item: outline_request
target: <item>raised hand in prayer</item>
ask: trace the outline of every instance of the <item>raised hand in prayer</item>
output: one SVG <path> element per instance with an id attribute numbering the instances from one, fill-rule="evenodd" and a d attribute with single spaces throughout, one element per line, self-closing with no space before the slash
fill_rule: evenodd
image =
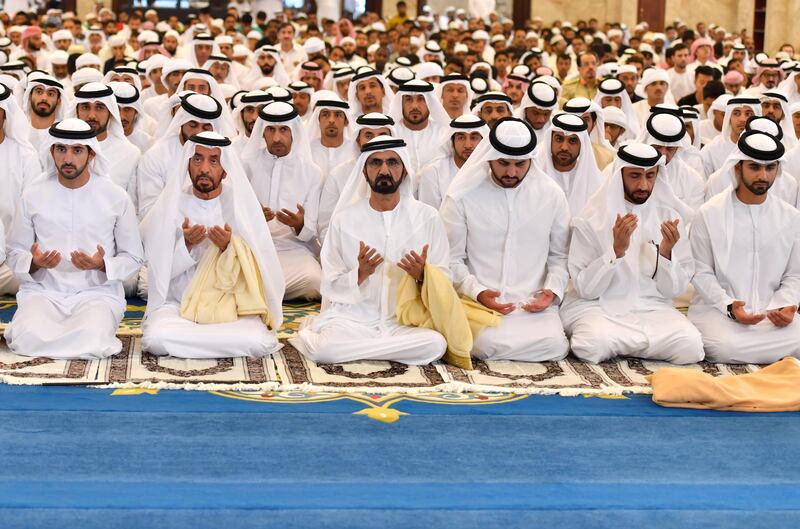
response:
<path id="1" fill-rule="evenodd" d="M 298 211 L 294 213 L 285 208 L 276 213 L 276 218 L 282 223 L 293 228 L 296 234 L 299 235 L 303 228 L 304 224 L 304 209 L 301 204 L 297 204 Z"/>
<path id="2" fill-rule="evenodd" d="M 415 279 L 418 283 L 422 283 L 424 279 L 424 270 L 427 259 L 429 245 L 425 244 L 420 254 L 418 254 L 412 250 L 412 251 L 405 255 L 398 264 L 399 267 Z"/>
<path id="3" fill-rule="evenodd" d="M 620 258 L 624 256 L 630 244 L 630 238 L 633 232 L 638 227 L 638 218 L 633 213 L 629 213 L 623 216 L 617 215 L 615 223 L 612 229 L 613 237 L 613 248 L 616 258 Z"/>
<path id="4" fill-rule="evenodd" d="M 535 313 L 543 311 L 549 307 L 555 298 L 555 294 L 549 289 L 544 289 L 537 293 L 533 300 L 523 306 L 523 309 L 528 312 Z"/>
<path id="5" fill-rule="evenodd" d="M 765 318 L 765 314 L 752 314 L 745 311 L 745 301 L 734 301 L 732 304 L 732 312 L 736 321 L 745 325 L 754 325 L 760 322 Z"/>
<path id="6" fill-rule="evenodd" d="M 673 220 L 668 220 L 662 223 L 660 227 L 662 236 L 659 251 L 660 255 L 666 259 L 671 260 L 671 253 L 673 248 L 680 238 L 680 234 L 678 228 L 679 219 L 675 219 Z"/>
<path id="7" fill-rule="evenodd" d="M 358 285 L 361 285 L 376 269 L 383 261 L 383 257 L 374 249 L 368 246 L 362 241 L 359 242 L 358 267 Z"/>
<path id="8" fill-rule="evenodd" d="M 232 233 L 231 227 L 225 223 L 224 227 L 214 226 L 208 230 L 208 237 L 211 241 L 214 244 L 223 252 L 226 250 L 231 239 Z"/>
<path id="9" fill-rule="evenodd" d="M 488 289 L 481 292 L 477 297 L 477 301 L 486 307 L 505 315 L 509 314 L 515 310 L 515 304 L 511 303 L 501 304 L 495 299 L 502 294 L 498 291 Z"/>
<path id="10" fill-rule="evenodd" d="M 269 222 L 273 220 L 276 216 L 275 212 L 273 212 L 270 208 L 266 207 L 262 207 L 266 221 Z"/>
<path id="11" fill-rule="evenodd" d="M 51 269 L 56 267 L 60 263 L 61 257 L 60 253 L 54 250 L 50 251 L 42 252 L 39 247 L 38 243 L 34 243 L 31 248 L 32 259 L 29 271 L 31 273 L 35 272 L 40 269 Z"/>
<path id="12" fill-rule="evenodd" d="M 782 308 L 768 311 L 765 316 L 777 327 L 785 327 L 791 324 L 797 311 L 797 306 L 787 306 Z"/>
<path id="13" fill-rule="evenodd" d="M 182 227 L 185 243 L 188 251 L 191 251 L 193 247 L 201 242 L 207 235 L 205 226 L 199 224 L 193 225 L 190 224 L 188 217 L 185 217 Z"/>
<path id="14" fill-rule="evenodd" d="M 96 270 L 105 271 L 105 262 L 104 260 L 105 252 L 102 246 L 98 245 L 97 248 L 97 252 L 91 256 L 81 251 L 75 251 L 71 252 L 71 261 L 75 267 L 81 270 Z"/>

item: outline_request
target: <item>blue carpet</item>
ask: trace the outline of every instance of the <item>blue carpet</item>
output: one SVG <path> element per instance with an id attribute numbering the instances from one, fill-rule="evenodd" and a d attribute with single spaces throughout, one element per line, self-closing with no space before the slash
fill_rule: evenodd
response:
<path id="1" fill-rule="evenodd" d="M 353 414 L 366 406 L 350 399 L 315 404 L 251 402 L 198 392 L 162 391 L 156 395 L 111 396 L 111 391 L 79 387 L 0 387 L 0 527 L 128 528 L 351 527 L 389 528 L 434 527 L 554 527 L 563 528 L 624 527 L 687 528 L 740 527 L 797 528 L 800 524 L 800 414 L 725 413 L 658 408 L 646 396 L 621 400 L 548 397 L 531 397 L 503 404 L 476 406 L 440 405 L 402 400 L 391 407 L 407 414 L 391 425 Z"/>

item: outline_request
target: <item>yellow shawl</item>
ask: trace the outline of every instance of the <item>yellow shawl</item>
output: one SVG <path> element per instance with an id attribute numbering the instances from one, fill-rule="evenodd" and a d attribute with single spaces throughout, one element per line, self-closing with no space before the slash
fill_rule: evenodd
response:
<path id="1" fill-rule="evenodd" d="M 210 244 L 203 256 L 184 294 L 181 305 L 181 317 L 201 324 L 233 322 L 242 316 L 258 315 L 268 324 L 268 309 L 261 276 L 257 261 L 245 241 L 233 235 L 229 244 L 225 251 L 221 252 L 216 245 Z"/>
<path id="2" fill-rule="evenodd" d="M 791 357 L 787 357 L 754 373 L 716 377 L 700 371 L 678 368 L 663 368 L 648 377 L 653 387 L 653 401 L 662 406 L 701 409 L 713 409 L 730 411 L 761 412 L 800 411 L 800 361 Z"/>
<path id="3" fill-rule="evenodd" d="M 400 324 L 432 329 L 442 334 L 448 345 L 444 361 L 461 368 L 472 369 L 471 354 L 474 338 L 486 327 L 499 325 L 501 320 L 499 314 L 471 300 L 459 298 L 447 276 L 434 265 L 426 264 L 423 284 L 420 289 L 410 275 L 404 274 L 398 287 L 396 315 Z"/>

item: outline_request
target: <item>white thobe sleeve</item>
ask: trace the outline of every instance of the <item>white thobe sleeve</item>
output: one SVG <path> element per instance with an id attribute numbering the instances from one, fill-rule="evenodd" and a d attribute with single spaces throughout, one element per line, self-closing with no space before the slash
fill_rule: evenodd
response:
<path id="1" fill-rule="evenodd" d="M 141 159 L 138 166 L 136 180 L 138 200 L 138 204 L 139 218 L 143 219 L 150 208 L 156 201 L 164 186 L 164 183 L 160 174 L 160 165 L 153 155 L 149 156 L 145 155 Z M 152 155 L 155 146 L 149 151 Z"/>
<path id="2" fill-rule="evenodd" d="M 36 280 L 30 275 L 30 271 L 32 260 L 31 247 L 36 241 L 33 223 L 26 210 L 26 202 L 23 198 L 16 209 L 11 229 L 7 243 L 7 264 L 11 270 L 20 282 L 28 281 L 32 282 Z M 42 249 L 43 252 L 48 249 Z"/>
<path id="3" fill-rule="evenodd" d="M 419 184 L 419 189 L 418 193 L 420 201 L 433 207 L 438 210 L 442 204 L 441 192 L 439 188 L 438 175 L 434 162 L 422 169 L 418 178 Z"/>
<path id="4" fill-rule="evenodd" d="M 365 281 L 359 286 L 358 281 L 358 262 L 356 257 L 355 262 L 348 262 L 343 251 L 343 244 L 355 244 L 357 249 L 359 244 L 341 230 L 339 222 L 333 221 L 330 226 L 326 241 L 322 247 L 320 257 L 322 273 L 321 290 L 322 297 L 331 302 L 349 304 L 356 304 L 367 298 L 366 291 L 369 281 Z"/>
<path id="5" fill-rule="evenodd" d="M 171 279 L 178 277 L 189 270 L 198 263 L 193 257 L 186 246 L 186 244 L 182 230 L 181 233 L 176 240 L 173 252 L 172 268 L 171 273 Z"/>
<path id="6" fill-rule="evenodd" d="M 697 215 L 692 224 L 689 238 L 695 263 L 695 269 L 692 283 L 697 291 L 706 302 L 716 308 L 722 313 L 727 315 L 727 308 L 734 300 L 720 284 L 715 272 L 714 257 L 706 220 L 704 215 Z M 734 229 L 730 225 L 727 229 Z"/>
<path id="7" fill-rule="evenodd" d="M 682 260 L 676 259 L 676 254 L 674 251 L 671 260 L 667 259 L 659 253 L 657 257 L 658 261 L 658 269 L 655 276 L 656 287 L 663 297 L 667 299 L 672 299 L 686 292 L 689 284 L 693 265 L 691 254 Z"/>
<path id="8" fill-rule="evenodd" d="M 42 174 L 42 169 L 36 150 L 30 149 L 23 150 L 22 165 L 23 163 L 21 183 L 17 194 L 21 195 L 22 189 Z"/>
<path id="9" fill-rule="evenodd" d="M 547 262 L 547 273 L 543 288 L 550 290 L 557 296 L 559 300 L 563 300 L 563 296 L 569 279 L 569 272 L 567 267 L 569 247 L 570 221 L 570 214 L 568 202 L 563 194 L 559 194 L 555 207 L 549 240 L 549 248 Z"/>
<path id="10" fill-rule="evenodd" d="M 438 267 L 450 279 L 452 275 L 449 265 L 450 263 L 450 248 L 447 233 L 440 217 L 437 214 L 432 220 L 433 225 L 429 244 L 429 248 L 427 262 Z M 416 251 L 421 251 L 421 248 Z"/>
<path id="11" fill-rule="evenodd" d="M 319 235 L 320 241 L 324 241 L 328 230 L 332 215 L 338 201 L 341 192 L 335 177 L 336 173 L 334 170 L 325 181 L 322 187 L 318 209 L 317 226 L 317 231 Z"/>
<path id="12" fill-rule="evenodd" d="M 795 236 L 786 269 L 781 279 L 780 287 L 774 292 L 765 310 L 773 310 L 789 306 L 797 306 L 800 301 L 800 229 L 796 226 L 791 226 L 795 233 Z"/>
<path id="13" fill-rule="evenodd" d="M 132 202 L 128 199 L 121 214 L 117 219 L 114 229 L 114 243 L 117 250 L 113 256 L 108 250 L 104 259 L 105 263 L 107 281 L 124 281 L 139 271 L 144 261 L 143 256 L 143 249 L 138 226 L 138 222 Z"/>
<path id="14" fill-rule="evenodd" d="M 710 177 L 711 174 L 715 172 L 716 168 L 714 167 L 714 163 L 712 153 L 711 144 L 705 146 L 705 148 L 700 151 L 704 170 L 706 178 Z"/>
<path id="15" fill-rule="evenodd" d="M 460 294 L 468 296 L 476 301 L 479 294 L 488 288 L 479 282 L 476 276 L 471 273 L 467 264 L 467 229 L 466 218 L 462 201 L 457 202 L 448 195 L 445 200 L 440 213 L 446 230 L 450 248 L 450 259 L 449 264 L 455 287 Z"/>
<path id="16" fill-rule="evenodd" d="M 309 188 L 302 204 L 305 211 L 304 216 L 304 225 L 297 237 L 301 242 L 309 242 L 317 236 L 318 220 L 319 209 L 321 189 L 321 177 L 316 179 L 314 184 Z M 320 174 L 318 170 L 316 174 Z"/>
<path id="17" fill-rule="evenodd" d="M 616 273 L 619 266 L 624 266 L 621 259 L 617 259 L 612 246 L 601 252 L 596 246 L 594 235 L 591 231 L 591 227 L 577 225 L 573 230 L 568 257 L 568 267 L 576 292 L 581 298 L 590 300 L 597 299 L 608 289 Z"/>
<path id="18" fill-rule="evenodd" d="M 705 201 L 705 188 L 702 176 L 692 169 L 686 164 L 687 168 L 689 168 L 689 183 L 685 202 L 695 213 Z"/>

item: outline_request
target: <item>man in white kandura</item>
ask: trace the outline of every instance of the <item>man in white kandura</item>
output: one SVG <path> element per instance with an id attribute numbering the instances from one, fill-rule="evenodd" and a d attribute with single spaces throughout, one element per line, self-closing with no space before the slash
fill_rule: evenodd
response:
<path id="1" fill-rule="evenodd" d="M 632 142 L 619 148 L 610 176 L 579 215 L 574 218 L 569 255 L 569 268 L 572 285 L 561 308 L 561 317 L 571 341 L 571 350 L 581 360 L 598 363 L 621 355 L 686 364 L 703 360 L 701 335 L 672 304 L 671 299 L 686 292 L 694 265 L 684 227 L 691 222 L 692 211 L 673 195 L 671 188 L 660 180 L 664 159 L 652 146 Z"/>
<path id="2" fill-rule="evenodd" d="M 4 334 L 10 348 L 15 354 L 66 359 L 74 358 L 91 359 L 108 357 L 121 351 L 122 344 L 115 334 L 126 307 L 122 282 L 136 273 L 143 262 L 141 242 L 133 204 L 124 190 L 112 182 L 94 130 L 82 120 L 70 118 L 51 126 L 45 148 L 51 153 L 44 175 L 25 190 L 15 216 L 8 244 L 8 264 L 21 283 L 17 299 L 19 307 Z"/>
<path id="3" fill-rule="evenodd" d="M 419 200 L 437 209 L 441 207 L 450 184 L 458 171 L 466 162 L 480 142 L 490 133 L 485 121 L 472 114 L 465 114 L 452 120 L 449 127 L 443 131 L 442 136 L 437 143 L 443 149 L 443 154 L 425 166 L 421 172 L 417 182 Z"/>
<path id="4" fill-rule="evenodd" d="M 353 158 L 358 152 L 349 134 L 350 119 L 348 103 L 344 102 L 333 92 L 321 89 L 312 96 L 313 112 L 308 123 L 308 132 L 313 160 L 322 172 L 324 182 L 334 167 Z"/>
<path id="5" fill-rule="evenodd" d="M 420 284 L 424 279 L 424 265 L 428 262 L 446 272 L 449 258 L 447 236 L 436 210 L 414 199 L 412 195 L 408 153 L 403 139 L 380 136 L 367 142 L 336 207 L 321 254 L 323 273 L 322 291 L 324 308 L 319 316 L 306 319 L 299 333 L 298 348 L 311 360 L 322 363 L 334 363 L 361 360 L 389 360 L 412 365 L 423 365 L 439 359 L 445 353 L 446 343 L 442 335 L 433 330 L 402 325 L 396 319 L 397 289 L 404 274 L 409 274 Z"/>
<path id="6" fill-rule="evenodd" d="M 690 240 L 696 264 L 696 268 L 692 283 L 697 291 L 687 314 L 702 335 L 707 359 L 715 362 L 768 364 L 787 356 L 800 357 L 800 323 L 795 319 L 800 299 L 800 212 L 773 194 L 771 187 L 780 176 L 784 146 L 773 137 L 760 132 L 747 132 L 740 138 L 738 152 L 729 158 L 734 167 L 730 188 L 712 197 L 700 209 L 691 227 Z"/>
<path id="7" fill-rule="evenodd" d="M 267 105 L 261 110 L 247 145 L 242 152 L 241 157 L 254 191 L 263 209 L 280 261 L 285 282 L 285 299 L 319 299 L 320 277 L 320 265 L 316 258 L 317 246 L 317 219 L 320 191 L 322 183 L 321 171 L 314 162 L 305 128 L 295 108 L 287 102 L 274 102 Z"/>
<path id="8" fill-rule="evenodd" d="M 569 203 L 570 215 L 577 215 L 582 211 L 589 199 L 602 185 L 604 178 L 597 166 L 586 122 L 578 115 L 562 113 L 553 117 L 552 122 L 536 157 L 538 167 L 554 181 L 564 193 Z"/>
<path id="9" fill-rule="evenodd" d="M 447 127 L 451 120 L 433 93 L 434 88 L 432 84 L 421 80 L 413 79 L 400 86 L 392 102 L 389 114 L 395 121 L 397 136 L 403 139 L 407 144 L 414 174 L 418 174 L 423 167 L 442 154 L 442 147 L 439 142 L 442 129 Z"/>
<path id="10" fill-rule="evenodd" d="M 86 122 L 92 127 L 101 146 L 103 154 L 109 164 L 109 174 L 111 180 L 127 191 L 135 206 L 137 202 L 136 169 L 142 153 L 126 138 L 115 96 L 112 88 L 101 83 L 88 83 L 80 88 L 74 95 L 70 115 Z"/>
<path id="11" fill-rule="evenodd" d="M 158 200 L 141 224 L 149 269 L 149 298 L 143 329 L 142 349 L 156 354 L 188 358 L 219 358 L 268 355 L 280 348 L 275 333 L 282 323 L 283 280 L 279 262 L 259 203 L 254 195 L 230 140 L 214 132 L 201 132 L 185 142 L 181 161 Z M 203 283 L 211 265 L 216 273 L 216 284 Z M 223 303 L 229 311 L 220 310 Z"/>
<path id="12" fill-rule="evenodd" d="M 725 109 L 724 119 L 721 133 L 717 136 L 701 150 L 701 154 L 706 178 L 722 167 L 728 156 L 734 152 L 740 135 L 744 131 L 749 117 L 760 116 L 762 112 L 761 104 L 758 98 L 748 97 L 733 97 L 728 99 Z"/>
<path id="13" fill-rule="evenodd" d="M 704 184 L 703 177 L 690 167 L 683 158 L 679 156 L 683 150 L 688 149 L 691 145 L 681 111 L 676 107 L 671 110 L 661 107 L 653 107 L 653 111 L 646 121 L 643 130 L 636 141 L 652 146 L 663 156 L 665 165 L 659 172 L 662 179 L 669 184 L 676 196 L 692 209 L 696 211 L 704 202 Z"/>
<path id="14" fill-rule="evenodd" d="M 446 227 L 451 248 L 450 266 L 457 292 L 503 315 L 500 326 L 485 328 L 475 340 L 472 354 L 478 358 L 494 360 L 547 361 L 564 359 L 569 347 L 557 310 L 568 282 L 567 259 L 570 214 L 567 200 L 553 180 L 536 168 L 532 154 L 536 144 L 535 132 L 527 122 L 514 118 L 502 118 L 496 125 L 459 172 L 448 190 L 441 214 Z"/>

